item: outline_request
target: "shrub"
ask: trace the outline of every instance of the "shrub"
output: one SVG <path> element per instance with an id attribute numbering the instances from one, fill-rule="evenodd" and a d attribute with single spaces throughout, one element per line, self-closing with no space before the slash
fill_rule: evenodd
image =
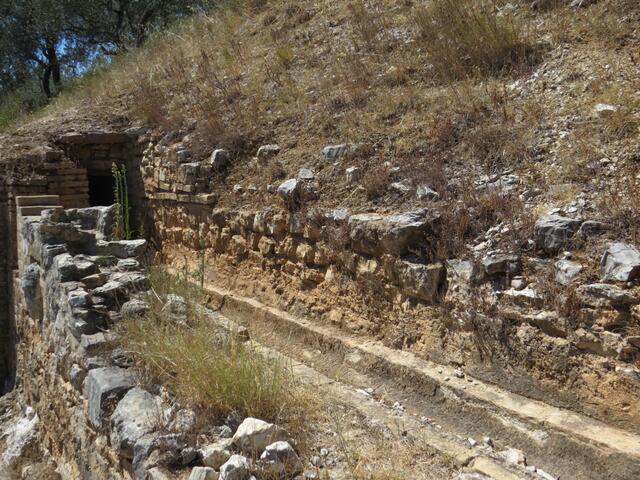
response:
<path id="1" fill-rule="evenodd" d="M 41 108 L 47 103 L 47 98 L 41 91 L 38 82 L 30 80 L 26 82 L 19 88 L 15 90 L 2 92 L 0 96 L 0 130 L 8 128 L 20 120 L 24 116 Z"/>
<path id="2" fill-rule="evenodd" d="M 291 407 L 298 399 L 290 369 L 283 360 L 266 356 L 248 343 L 244 343 L 212 324 L 193 302 L 202 301 L 204 293 L 184 279 L 176 278 L 157 268 L 151 275 L 151 282 L 157 295 L 149 295 L 150 311 L 142 318 L 124 319 L 121 336 L 125 348 L 133 353 L 137 361 L 153 379 L 169 387 L 183 403 L 212 413 L 220 418 L 232 413 L 244 416 L 254 416 L 274 422 L 283 410 Z M 164 292 L 179 293 L 189 301 L 188 326 L 180 325 L 168 318 L 161 312 L 164 303 L 159 299 Z"/>
<path id="3" fill-rule="evenodd" d="M 365 189 L 368 199 L 372 200 L 381 196 L 385 193 L 392 179 L 390 168 L 384 165 L 382 166 L 377 166 L 368 170 L 365 174 L 362 183 Z"/>
<path id="4" fill-rule="evenodd" d="M 434 0 L 425 5 L 417 7 L 414 12 L 414 20 L 424 47 L 438 74 L 446 79 L 459 79 L 480 74 L 498 74 L 518 67 L 526 63 L 532 52 L 527 41 L 529 36 L 522 24 L 510 16 L 498 16 L 492 2 L 473 0 Z"/>

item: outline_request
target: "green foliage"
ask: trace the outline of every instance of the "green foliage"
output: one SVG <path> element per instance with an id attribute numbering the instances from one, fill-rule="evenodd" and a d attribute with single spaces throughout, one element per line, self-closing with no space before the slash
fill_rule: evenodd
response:
<path id="1" fill-rule="evenodd" d="M 26 80 L 22 86 L 12 91 L 0 96 L 0 130 L 7 128 L 11 126 L 24 116 L 46 105 L 47 99 L 36 80 Z"/>
<path id="2" fill-rule="evenodd" d="M 113 0 L 100 2 L 81 0 L 0 0 L 0 98 L 9 95 L 25 81 L 39 81 L 43 92 L 48 97 L 56 96 L 61 90 L 65 80 L 84 74 L 95 61 L 104 58 L 110 58 L 132 48 L 140 47 L 150 34 L 178 19 L 210 7 L 214 0 Z"/>
<path id="3" fill-rule="evenodd" d="M 131 240 L 133 237 L 133 232 L 130 223 L 130 210 L 126 170 L 125 165 L 119 166 L 114 163 L 112 167 L 112 172 L 114 180 L 114 196 L 117 206 L 113 236 L 117 239 Z"/>

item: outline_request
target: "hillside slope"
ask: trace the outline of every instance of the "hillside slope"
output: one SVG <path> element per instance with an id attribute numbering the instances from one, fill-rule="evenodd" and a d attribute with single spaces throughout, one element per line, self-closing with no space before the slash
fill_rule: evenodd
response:
<path id="1" fill-rule="evenodd" d="M 39 194 L 58 192 L 49 172 L 67 171 L 83 180 L 60 187 L 71 197 L 75 187 L 87 190 L 91 167 L 127 164 L 137 227 L 156 242 L 158 260 L 192 275 L 204 285 L 237 294 L 298 317 L 348 343 L 367 345 L 375 351 L 400 350 L 410 358 L 435 363 L 509 392 L 597 420 L 630 434 L 640 434 L 640 203 L 640 3 L 636 0 L 548 0 L 318 1 L 251 0 L 189 20 L 86 80 L 82 88 L 0 137 L 0 158 L 10 185 L 41 181 Z M 338 340 L 298 333 L 308 351 L 259 333 L 310 362 L 336 357 L 365 375 L 400 383 L 423 401 L 415 375 L 397 378 L 384 362 L 341 350 Z M 640 464 L 631 454 L 617 473 L 577 446 L 586 463 L 559 453 L 548 463 L 564 476 L 580 461 L 581 474 L 621 479 Z M 542 457 L 549 456 L 535 429 L 524 429 L 516 437 Z M 470 415 L 462 392 L 460 412 Z M 518 420 L 508 426 L 518 432 Z"/>

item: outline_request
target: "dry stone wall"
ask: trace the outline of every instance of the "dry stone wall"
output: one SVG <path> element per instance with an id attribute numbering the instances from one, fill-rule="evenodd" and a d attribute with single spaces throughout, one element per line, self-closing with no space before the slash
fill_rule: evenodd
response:
<path id="1" fill-rule="evenodd" d="M 282 428 L 255 418 L 231 419 L 235 432 L 227 425 L 219 427 L 218 443 L 203 444 L 203 437 L 194 412 L 181 406 L 166 389 L 143 381 L 131 354 L 118 347 L 118 337 L 113 327 L 125 316 L 142 315 L 151 307 L 144 301 L 151 285 L 139 262 L 149 252 L 146 240 L 111 240 L 116 206 L 64 210 L 55 196 L 28 197 L 16 197 L 17 214 L 17 270 L 14 282 L 18 349 L 18 382 L 10 400 L 21 407 L 21 416 L 5 430 L 12 431 L 0 456 L 0 472 L 13 471 L 22 478 L 32 478 L 40 474 L 49 479 L 116 480 L 179 480 L 206 478 L 249 480 L 252 472 L 264 471 L 267 478 L 292 478 L 302 470 L 302 464 Z M 179 322 L 178 314 L 164 307 L 166 321 Z M 182 297 L 167 294 L 165 307 L 172 302 L 186 302 Z"/>
<path id="2" fill-rule="evenodd" d="M 136 386 L 136 376 L 120 358 L 111 354 L 114 338 L 108 331 L 120 317 L 119 307 L 130 295 L 148 288 L 148 281 L 135 258 L 141 256 L 146 246 L 145 240 L 125 241 L 109 241 L 114 207 L 63 210 L 59 205 L 39 205 L 43 203 L 54 203 L 50 197 L 17 197 L 18 269 L 14 284 L 18 348 L 17 390 L 22 403 L 34 411 L 37 443 L 43 461 L 55 459 L 57 471 L 63 478 L 106 479 L 128 478 L 126 456 L 109 442 L 111 411 L 128 390 Z M 32 463 L 39 459 L 17 457 L 3 460 L 16 469 L 25 461 Z"/>
<path id="3" fill-rule="evenodd" d="M 562 299 L 570 290 L 559 281 L 556 294 L 550 293 L 557 305 L 527 285 L 523 272 L 538 274 L 538 283 L 544 283 L 543 267 L 554 263 L 523 252 L 494 252 L 477 259 L 452 259 L 443 264 L 432 258 L 433 240 L 445 238 L 438 217 L 429 209 L 386 214 L 340 210 L 319 211 L 305 206 L 304 198 L 313 198 L 316 183 L 313 172 L 306 171 L 259 195 L 272 197 L 263 208 L 256 208 L 249 188 L 229 188 L 228 194 L 247 207 L 219 208 L 213 186 L 215 176 L 222 176 L 229 159 L 218 150 L 205 160 L 195 161 L 184 146 L 163 141 L 148 144 L 140 167 L 154 224 L 153 231 L 165 257 L 177 269 L 185 260 L 196 275 L 204 262 L 214 280 L 292 312 L 358 332 L 375 335 L 396 348 L 406 348 L 438 362 L 463 366 L 469 374 L 527 396 L 582 412 L 635 429 L 640 425 L 640 407 L 633 400 L 640 393 L 639 342 L 632 330 L 610 328 L 611 321 L 633 323 L 640 317 L 637 294 L 603 282 L 576 287 L 575 295 Z M 531 234 L 544 256 L 558 251 L 572 235 L 590 235 L 601 228 L 593 222 L 554 217 L 540 220 Z M 571 273 L 574 264 L 557 263 L 561 280 Z M 268 163 L 269 158 L 258 155 L 255 162 Z M 390 301 L 384 305 L 375 301 L 383 296 Z"/>

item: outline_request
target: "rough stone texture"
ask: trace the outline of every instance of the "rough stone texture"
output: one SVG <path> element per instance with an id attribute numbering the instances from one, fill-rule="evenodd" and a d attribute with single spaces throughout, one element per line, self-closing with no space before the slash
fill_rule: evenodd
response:
<path id="1" fill-rule="evenodd" d="M 396 264 L 396 271 L 399 285 L 404 288 L 407 294 L 415 298 L 429 302 L 434 302 L 437 298 L 442 289 L 446 276 L 446 271 L 443 265 L 439 263 L 427 265 L 403 260 L 399 260 Z"/>
<path id="2" fill-rule="evenodd" d="M 220 473 L 219 480 L 247 480 L 250 475 L 250 464 L 246 457 L 239 455 L 232 455 L 231 458 L 220 467 Z"/>
<path id="3" fill-rule="evenodd" d="M 219 476 L 218 472 L 217 472 L 212 468 L 204 466 L 206 467 L 195 467 L 193 468 L 189 477 L 189 480 L 218 480 Z"/>
<path id="4" fill-rule="evenodd" d="M 173 294 L 168 294 L 164 305 L 161 312 L 169 321 L 179 324 L 187 324 L 187 315 L 188 309 L 186 300 L 181 296 Z"/>
<path id="5" fill-rule="evenodd" d="M 416 198 L 419 200 L 439 200 L 440 196 L 437 192 L 426 185 L 418 185 L 416 189 Z"/>
<path id="6" fill-rule="evenodd" d="M 270 474 L 280 476 L 294 476 L 302 471 L 303 466 L 301 461 L 294 449 L 287 441 L 278 441 L 267 446 L 260 457 L 260 460 L 264 467 Z"/>
<path id="7" fill-rule="evenodd" d="M 123 317 L 134 317 L 141 316 L 148 312 L 150 307 L 146 302 L 138 299 L 131 299 L 123 304 L 121 309 L 121 313 Z"/>
<path id="8" fill-rule="evenodd" d="M 581 238 L 586 239 L 603 233 L 610 229 L 610 225 L 599 221 L 587 220 L 580 227 L 576 235 Z"/>
<path id="9" fill-rule="evenodd" d="M 279 185 L 277 192 L 279 196 L 286 200 L 293 200 L 295 196 L 299 193 L 299 187 L 300 185 L 298 179 L 293 178 L 287 180 Z"/>
<path id="10" fill-rule="evenodd" d="M 447 273 L 448 277 L 454 277 L 470 284 L 478 282 L 482 279 L 483 273 L 476 263 L 468 260 L 451 259 L 446 261 Z"/>
<path id="11" fill-rule="evenodd" d="M 128 391 L 120 401 L 111 417 L 111 445 L 119 450 L 121 455 L 129 459 L 133 459 L 133 451 L 135 443 L 144 435 L 153 431 L 155 426 L 159 424 L 162 414 L 160 398 L 140 388 L 136 387 Z"/>
<path id="12" fill-rule="evenodd" d="M 640 299 L 639 299 L 630 293 L 616 286 L 602 283 L 596 283 L 594 284 L 583 285 L 578 288 L 578 292 L 590 296 L 607 300 L 614 306 L 620 306 L 631 305 L 640 303 Z"/>
<path id="13" fill-rule="evenodd" d="M 188 447 L 184 440 L 184 436 L 179 434 L 172 433 L 170 434 L 150 434 L 144 435 L 138 439 L 134 446 L 132 467 L 136 480 L 144 480 L 145 471 L 151 468 L 159 466 L 176 465 L 182 462 L 182 458 L 181 451 Z"/>
<path id="14" fill-rule="evenodd" d="M 346 168 L 345 171 L 346 178 L 349 183 L 354 183 L 358 181 L 362 178 L 363 174 L 362 169 L 358 167 L 354 166 L 353 166 Z"/>
<path id="15" fill-rule="evenodd" d="M 107 241 L 98 241 L 96 247 L 97 255 L 106 255 L 121 258 L 139 257 L 144 253 L 147 247 L 147 242 L 143 239 L 136 240 L 122 240 L 105 242 Z"/>
<path id="16" fill-rule="evenodd" d="M 553 254 L 557 252 L 562 248 L 566 246 L 568 242 L 578 229 L 582 223 L 580 220 L 564 217 L 557 215 L 548 215 L 537 220 L 534 229 L 534 235 L 537 246 L 545 251 L 546 253 Z"/>
<path id="17" fill-rule="evenodd" d="M 640 273 L 640 252 L 633 246 L 623 243 L 611 243 L 601 259 L 601 265 L 602 279 L 606 281 L 617 281 L 628 282 L 637 278 Z"/>
<path id="18" fill-rule="evenodd" d="M 231 451 L 233 441 L 229 438 L 225 438 L 213 444 L 207 445 L 202 448 L 200 453 L 202 458 L 203 465 L 217 469 L 219 469 L 224 463 L 228 461 L 232 454 Z"/>
<path id="19" fill-rule="evenodd" d="M 278 144 L 269 144 L 268 145 L 264 145 L 259 148 L 256 155 L 259 159 L 264 159 L 272 157 L 276 155 L 280 152 L 281 148 Z"/>
<path id="20" fill-rule="evenodd" d="M 555 263 L 556 269 L 556 276 L 555 274 L 556 281 L 562 285 L 568 285 L 574 281 L 578 275 L 582 272 L 583 268 L 580 264 L 572 261 L 566 260 L 561 260 Z"/>
<path id="21" fill-rule="evenodd" d="M 338 145 L 331 145 L 325 146 L 322 150 L 322 157 L 326 160 L 334 161 L 345 155 L 349 150 L 349 145 L 345 144 L 340 144 Z"/>
<path id="22" fill-rule="evenodd" d="M 249 417 L 242 422 L 233 436 L 233 445 L 240 449 L 241 451 L 255 454 L 259 454 L 270 444 L 276 441 L 287 440 L 287 435 L 285 431 L 277 426 L 258 419 Z"/>
<path id="23" fill-rule="evenodd" d="M 229 154 L 227 150 L 221 149 L 215 149 L 212 153 L 210 158 L 210 162 L 212 166 L 215 170 L 221 170 L 227 166 L 229 162 Z"/>
<path id="24" fill-rule="evenodd" d="M 503 254 L 499 255 L 491 255 L 482 259 L 482 264 L 486 274 L 490 276 L 494 275 L 505 274 L 514 275 L 520 272 L 521 268 L 521 261 L 519 256 L 510 254 Z"/>
<path id="25" fill-rule="evenodd" d="M 41 318 L 43 314 L 42 294 L 40 286 L 40 270 L 38 264 L 30 264 L 25 269 L 22 275 L 21 286 L 25 302 L 30 316 L 35 319 Z"/>
<path id="26" fill-rule="evenodd" d="M 350 216 L 348 221 L 350 238 L 353 250 L 358 253 L 369 255 L 378 256 L 385 252 L 400 255 L 407 253 L 410 248 L 424 245 L 427 233 L 431 231 L 433 219 L 427 211 L 423 210 L 388 216 L 384 216 L 376 214 L 363 214 Z"/>
<path id="27" fill-rule="evenodd" d="M 116 367 L 107 367 L 90 370 L 85 381 L 84 394 L 88 402 L 88 417 L 92 424 L 97 427 L 101 427 L 106 409 L 112 406 L 130 389 L 134 386 L 134 380 L 130 372 Z"/>

